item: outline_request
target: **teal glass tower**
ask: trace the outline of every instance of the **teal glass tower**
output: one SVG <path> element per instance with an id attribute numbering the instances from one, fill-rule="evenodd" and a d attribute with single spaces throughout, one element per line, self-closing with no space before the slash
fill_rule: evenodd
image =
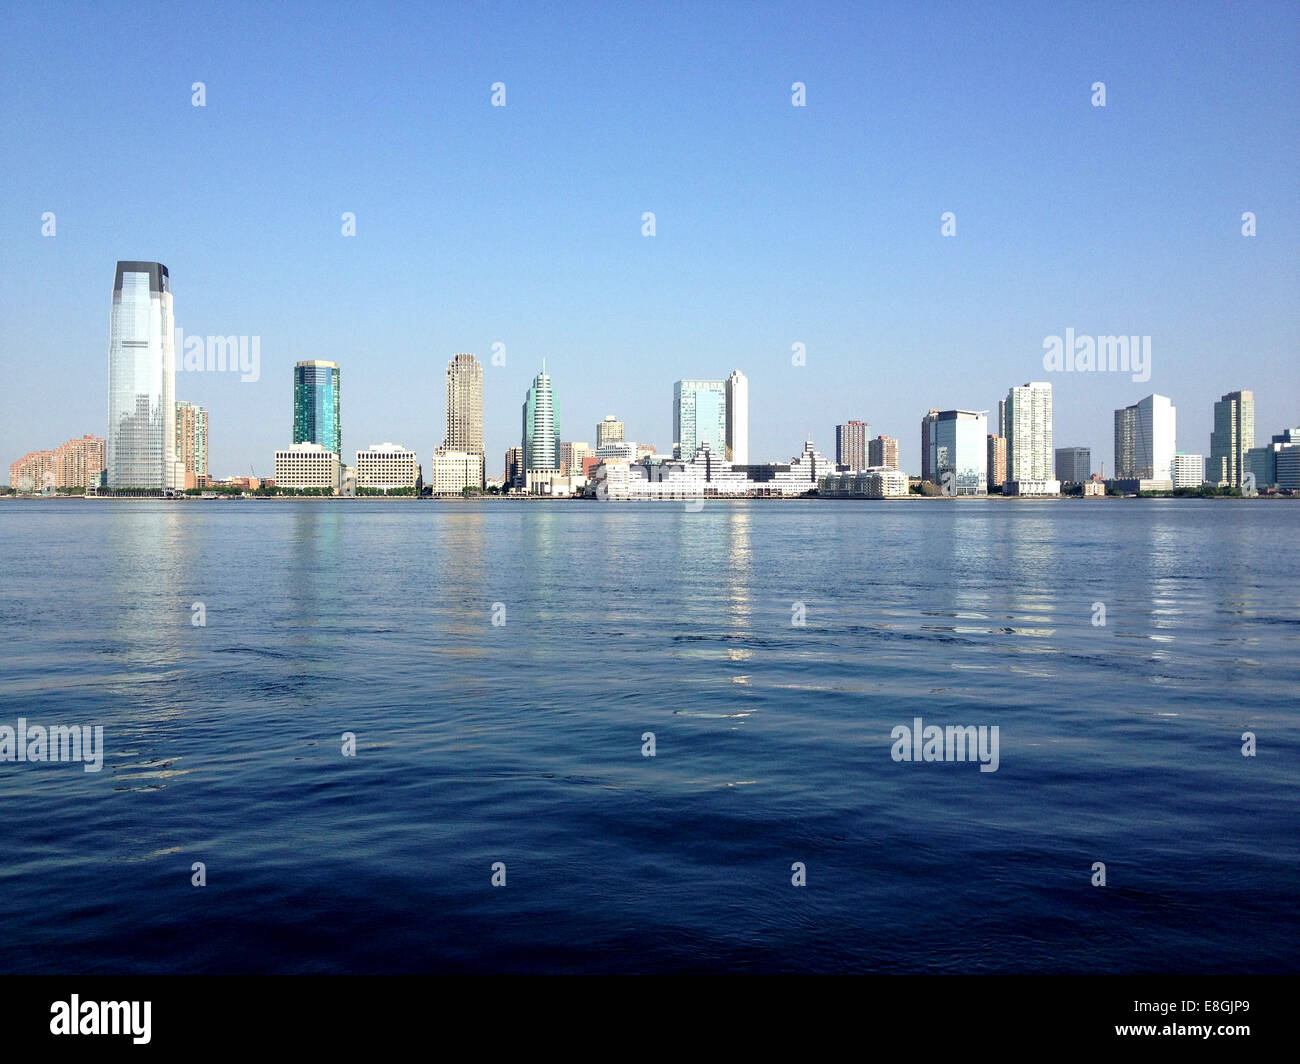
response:
<path id="1" fill-rule="evenodd" d="M 525 470 L 560 470 L 560 419 L 558 402 L 543 360 L 542 371 L 537 375 L 528 391 L 523 408 L 522 442 Z"/>
<path id="2" fill-rule="evenodd" d="M 324 361 L 305 361 L 296 363 L 294 370 L 294 408 L 293 443 L 315 443 L 341 456 L 340 389 L 340 371 L 337 363 Z"/>

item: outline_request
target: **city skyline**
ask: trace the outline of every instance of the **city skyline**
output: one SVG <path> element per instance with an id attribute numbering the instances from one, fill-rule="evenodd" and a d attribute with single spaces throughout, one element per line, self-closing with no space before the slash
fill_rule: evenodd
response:
<path id="1" fill-rule="evenodd" d="M 835 425 L 859 417 L 900 442 L 900 465 L 919 469 L 914 419 L 930 408 L 993 409 L 1008 382 L 1043 378 L 1044 339 L 1065 332 L 1151 335 L 1152 374 L 1056 373 L 1057 441 L 1109 454 L 1113 411 L 1159 391 L 1181 407 L 1179 448 L 1208 454 L 1213 402 L 1231 389 L 1254 388 L 1258 423 L 1273 432 L 1296 421 L 1300 212 L 1289 145 L 1298 137 L 1287 15 L 1282 8 L 1198 8 L 1174 42 L 1157 11 L 1115 11 L 1105 26 L 1074 11 L 1027 12 L 1013 40 L 991 35 L 978 11 L 945 12 L 941 64 L 916 64 L 935 38 L 901 12 L 839 9 L 834 28 L 780 4 L 745 14 L 721 13 L 690 42 L 644 12 L 521 14 L 486 39 L 434 12 L 380 13 L 363 27 L 326 13 L 304 36 L 273 13 L 230 12 L 204 64 L 187 55 L 209 16 L 174 11 L 155 28 L 166 64 L 139 64 L 139 91 L 157 102 L 140 137 L 141 113 L 112 107 L 121 55 L 147 55 L 129 27 L 101 13 L 54 27 L 25 7 L 10 12 L 15 36 L 33 33 L 80 73 L 70 82 L 43 53 L 17 54 L 0 76 L 10 99 L 42 101 L 38 135 L 26 107 L 0 113 L 9 151 L 9 191 L 0 236 L 22 264 L 0 296 L 14 351 L 0 366 L 0 452 L 11 461 L 38 443 L 104 431 L 103 291 L 105 262 L 140 257 L 169 265 L 186 335 L 261 337 L 261 379 L 177 369 L 179 392 L 213 412 L 212 473 L 269 473 L 267 457 L 284 444 L 282 374 L 302 359 L 332 360 L 347 369 L 349 440 L 402 439 L 425 455 L 438 443 L 441 367 L 454 351 L 475 352 L 485 365 L 485 451 L 499 457 L 517 434 L 516 401 L 543 357 L 581 424 L 617 409 L 631 438 L 672 444 L 663 391 L 643 386 L 647 368 L 666 382 L 744 369 L 750 383 L 750 461 L 785 460 L 809 433 L 829 448 Z M 181 159 L 210 160 L 183 181 L 120 183 L 115 162 L 121 143 L 139 144 L 139 167 L 166 171 Z M 294 49 L 322 55 L 342 32 L 353 42 L 354 66 L 305 65 L 293 86 L 273 76 Z M 437 51 L 437 76 L 392 46 L 397 29 Z M 416 133 L 407 123 L 413 84 L 437 101 Z M 994 90 L 990 72 L 1008 68 L 1034 93 Z M 737 49 L 764 60 L 720 71 L 711 57 Z M 286 130 L 337 130 L 282 150 Z M 554 40 L 559 63 L 535 53 L 536 39 Z M 508 106 L 492 107 L 490 85 L 508 86 Z M 1090 103 L 1095 81 L 1109 85 L 1105 108 Z M 794 82 L 807 84 L 806 107 L 791 106 Z M 195 81 L 206 83 L 205 107 L 191 105 Z M 490 159 L 488 184 L 465 177 Z M 642 236 L 643 213 L 655 212 L 655 236 Z M 1242 235 L 1244 212 L 1257 219 L 1257 236 Z M 1060 39 L 1077 42 L 1067 63 L 1058 57 Z M 945 211 L 955 214 L 955 235 L 941 234 Z"/>

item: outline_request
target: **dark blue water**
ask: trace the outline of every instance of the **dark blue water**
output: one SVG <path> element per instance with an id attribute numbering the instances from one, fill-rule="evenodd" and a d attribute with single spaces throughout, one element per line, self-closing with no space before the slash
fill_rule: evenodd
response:
<path id="1" fill-rule="evenodd" d="M 107 756 L 97 775 L 70 764 L 0 763 L 0 972 L 635 970 L 1252 972 L 1300 969 L 1300 725 L 1300 554 L 1294 547 L 1300 505 L 1261 501 L 914 502 L 711 503 L 695 514 L 678 505 L 52 501 L 0 503 L 0 723 L 103 724 Z M 919 717 L 927 723 L 999 726 L 1000 765 L 894 762 L 890 729 Z M 1256 733 L 1258 756 L 1242 757 L 1242 732 Z M 343 732 L 357 735 L 357 756 L 341 756 Z M 807 887 L 791 885 L 793 862 L 806 864 Z M 1092 886 L 1093 862 L 1106 863 L 1107 886 Z M 207 886 L 190 885 L 196 861 L 206 863 Z M 645 731 L 655 732 L 656 757 L 641 756 Z M 192 603 L 204 603 L 207 626 L 192 625 Z M 490 883 L 496 861 L 506 863 L 506 886 Z"/>

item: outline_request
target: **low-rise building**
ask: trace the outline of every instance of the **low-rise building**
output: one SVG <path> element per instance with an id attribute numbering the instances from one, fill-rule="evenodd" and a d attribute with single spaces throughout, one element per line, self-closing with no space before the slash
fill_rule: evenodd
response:
<path id="1" fill-rule="evenodd" d="M 357 452 L 355 471 L 357 488 L 385 491 L 397 489 L 416 489 L 420 479 L 420 470 L 416 452 L 392 443 L 385 442 Z"/>
<path id="2" fill-rule="evenodd" d="M 275 452 L 274 465 L 276 486 L 283 489 L 300 490 L 325 490 L 332 494 L 339 492 L 342 471 L 338 454 L 318 444 L 303 442 Z"/>
<path id="3" fill-rule="evenodd" d="M 483 483 L 483 456 L 474 453 L 437 448 L 431 460 L 428 485 L 433 495 L 461 495 L 467 487 L 478 489 Z"/>
<path id="4" fill-rule="evenodd" d="M 1204 457 L 1199 454 L 1187 454 L 1178 451 L 1172 458 L 1172 483 L 1174 488 L 1197 488 L 1204 482 Z"/>

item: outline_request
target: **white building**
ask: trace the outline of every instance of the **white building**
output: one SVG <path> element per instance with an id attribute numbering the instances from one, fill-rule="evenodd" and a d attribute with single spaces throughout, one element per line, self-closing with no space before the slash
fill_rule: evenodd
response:
<path id="1" fill-rule="evenodd" d="M 725 427 L 726 460 L 736 465 L 745 465 L 749 462 L 748 439 L 749 434 L 748 411 L 748 381 L 744 374 L 737 369 L 732 372 L 726 382 L 725 395 L 726 404 Z"/>
<path id="2" fill-rule="evenodd" d="M 908 476 L 898 470 L 886 467 L 872 467 L 865 470 L 831 473 L 823 477 L 819 485 L 819 494 L 832 498 L 856 498 L 879 499 L 905 497 L 910 494 Z"/>
<path id="3" fill-rule="evenodd" d="M 1188 487 L 1194 488 L 1200 487 L 1204 479 L 1204 456 L 1199 454 L 1191 454 L 1177 453 L 1172 456 L 1171 474 L 1174 489 Z"/>
<path id="4" fill-rule="evenodd" d="M 1053 495 L 1060 493 L 1060 482 L 1054 476 L 1053 419 L 1052 387 L 1049 382 L 1028 382 L 1009 390 L 1006 403 L 1007 469 L 1007 482 L 1003 493 L 1018 495 Z"/>
<path id="5" fill-rule="evenodd" d="M 835 470 L 834 463 L 817 452 L 809 440 L 802 453 L 786 464 L 736 466 L 717 456 L 707 441 L 702 443 L 691 461 L 671 460 L 628 463 L 615 459 L 598 465 L 594 479 L 596 498 L 607 501 L 628 498 L 634 500 L 767 497 L 797 497 L 817 488 L 821 478 Z"/>
<path id="6" fill-rule="evenodd" d="M 417 456 L 415 452 L 394 443 L 373 444 L 368 450 L 358 451 L 356 461 L 356 487 L 387 491 L 402 488 L 414 488 L 418 482 L 419 470 Z"/>
<path id="7" fill-rule="evenodd" d="M 1176 448 L 1176 410 L 1169 397 L 1153 394 L 1136 404 L 1115 410 L 1114 478 L 1173 483 L 1172 467 Z"/>
<path id="8" fill-rule="evenodd" d="M 484 482 L 483 455 L 474 453 L 437 448 L 431 458 L 428 485 L 433 495 L 461 495 L 466 487 L 479 488 Z"/>
<path id="9" fill-rule="evenodd" d="M 339 490 L 341 472 L 338 454 L 316 443 L 300 443 L 283 450 L 276 450 L 274 459 L 275 483 L 278 488 L 299 490 L 322 489 L 335 493 Z"/>

